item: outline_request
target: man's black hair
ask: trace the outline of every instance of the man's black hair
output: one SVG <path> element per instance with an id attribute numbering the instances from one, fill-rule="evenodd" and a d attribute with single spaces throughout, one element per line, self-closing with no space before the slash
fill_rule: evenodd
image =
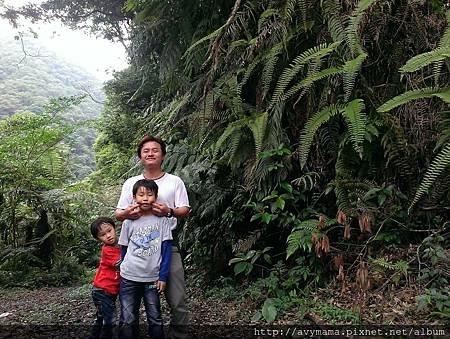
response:
<path id="1" fill-rule="evenodd" d="M 110 218 L 106 217 L 99 217 L 92 222 L 90 228 L 92 236 L 96 239 L 98 239 L 98 233 L 100 232 L 102 224 L 109 224 L 115 228 L 116 228 L 116 226 L 114 220 Z"/>
<path id="2" fill-rule="evenodd" d="M 165 156 L 166 154 L 166 145 L 164 141 L 161 138 L 153 136 L 146 135 L 139 143 L 138 145 L 137 152 L 138 158 L 141 158 L 141 152 L 144 144 L 152 141 L 157 143 L 160 145 L 162 154 Z"/>
<path id="3" fill-rule="evenodd" d="M 146 189 L 154 194 L 156 199 L 158 192 L 158 186 L 154 180 L 146 179 L 140 179 L 134 184 L 132 192 L 133 192 L 133 196 L 135 196 L 139 188 L 142 187 L 146 188 Z"/>

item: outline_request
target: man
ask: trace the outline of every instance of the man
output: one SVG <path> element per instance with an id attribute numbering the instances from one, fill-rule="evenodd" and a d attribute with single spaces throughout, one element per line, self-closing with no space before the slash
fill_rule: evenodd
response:
<path id="1" fill-rule="evenodd" d="M 177 218 L 188 217 L 190 209 L 186 188 L 182 180 L 177 176 L 162 171 L 161 166 L 166 154 L 166 146 L 163 140 L 159 138 L 151 136 L 145 136 L 140 142 L 137 149 L 137 153 L 144 168 L 143 174 L 127 179 L 123 185 L 121 195 L 115 213 L 118 220 L 122 221 L 126 219 L 138 219 L 141 215 L 137 204 L 133 201 L 132 188 L 137 181 L 143 179 L 150 179 L 155 181 L 158 186 L 158 199 L 152 206 L 152 213 L 157 216 L 173 217 L 172 231 L 175 245 L 173 246 L 172 251 L 169 279 L 165 295 L 171 310 L 171 318 L 169 331 L 169 335 L 176 338 L 186 337 L 188 316 L 185 301 L 185 288 L 184 271 L 176 243 L 176 232 Z"/>

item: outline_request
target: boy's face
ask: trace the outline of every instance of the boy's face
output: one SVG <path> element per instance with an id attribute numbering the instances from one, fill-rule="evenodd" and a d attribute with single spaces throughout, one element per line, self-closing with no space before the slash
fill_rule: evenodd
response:
<path id="1" fill-rule="evenodd" d="M 137 189 L 136 196 L 135 194 L 134 199 L 139 206 L 140 210 L 145 211 L 150 211 L 152 208 L 153 203 L 157 200 L 156 199 L 155 193 L 142 186 Z"/>
<path id="2" fill-rule="evenodd" d="M 114 245 L 116 242 L 116 234 L 115 229 L 112 225 L 107 223 L 103 223 L 101 226 L 99 231 L 97 235 L 97 239 L 102 242 L 106 245 Z"/>
<path id="3" fill-rule="evenodd" d="M 141 162 L 144 167 L 146 166 L 161 167 L 162 162 L 164 158 L 164 156 L 161 149 L 161 145 L 158 143 L 153 141 L 149 141 L 144 144 L 141 150 L 141 154 L 140 158 Z"/>

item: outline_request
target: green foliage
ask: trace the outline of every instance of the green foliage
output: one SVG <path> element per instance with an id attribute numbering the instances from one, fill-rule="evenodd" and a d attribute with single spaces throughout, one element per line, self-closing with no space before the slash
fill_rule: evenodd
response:
<path id="1" fill-rule="evenodd" d="M 401 260 L 396 262 L 391 262 L 383 258 L 378 258 L 374 259 L 371 259 L 370 262 L 374 267 L 374 271 L 378 271 L 384 275 L 388 274 L 391 280 L 396 284 L 398 284 L 402 278 L 406 279 L 408 275 L 409 265 L 406 261 Z"/>
<path id="2" fill-rule="evenodd" d="M 426 172 L 424 177 L 419 187 L 418 188 L 412 201 L 410 207 L 411 208 L 417 203 L 422 196 L 428 192 L 429 188 L 433 185 L 436 180 L 443 172 L 449 168 L 450 164 L 450 143 L 447 143 L 444 147 L 433 160 Z"/>
<path id="3" fill-rule="evenodd" d="M 336 42 L 329 44 L 324 44 L 311 48 L 304 52 L 293 60 L 289 67 L 284 70 L 277 82 L 277 85 L 274 91 L 273 97 L 269 106 L 272 107 L 279 102 L 289 84 L 294 78 L 302 68 L 306 64 L 314 60 L 320 59 L 325 57 L 331 53 L 339 46 L 340 42 Z M 307 83 L 306 81 L 303 86 Z M 298 89 L 294 90 L 297 91 Z"/>
<path id="4" fill-rule="evenodd" d="M 314 310 L 322 319 L 326 320 L 328 324 L 333 325 L 339 323 L 352 324 L 356 325 L 361 323 L 361 314 L 356 310 L 347 309 L 339 307 L 333 305 L 323 304 L 319 304 L 318 306 L 314 306 Z"/>
<path id="5" fill-rule="evenodd" d="M 2 63 L 0 70 L 0 120 L 17 113 L 31 113 L 39 114 L 45 111 L 49 112 L 49 108 L 45 108 L 48 102 L 57 97 L 72 97 L 80 102 L 64 109 L 54 110 L 55 114 L 60 114 L 66 122 L 75 124 L 99 117 L 102 110 L 101 102 L 104 98 L 101 82 L 81 69 L 62 60 L 26 34 L 21 35 L 25 52 L 22 49 L 21 41 L 15 40 L 10 36 L 2 36 L 2 48 L 0 52 L 0 59 Z M 93 170 L 95 165 L 92 147 L 96 134 L 92 125 L 87 124 L 83 129 L 79 129 L 76 134 L 72 135 L 72 151 L 71 155 L 74 159 L 69 166 L 77 179 L 82 179 Z M 96 101 L 89 99 L 88 94 L 93 97 Z"/>
<path id="6" fill-rule="evenodd" d="M 245 275 L 249 275 L 253 269 L 256 261 L 262 256 L 267 264 L 271 264 L 272 260 L 270 255 L 266 253 L 272 248 L 267 247 L 262 250 L 251 250 L 244 254 L 238 254 L 237 257 L 230 259 L 229 265 L 235 264 L 234 269 L 235 274 L 237 275 L 241 273 L 245 273 Z"/>
<path id="7" fill-rule="evenodd" d="M 449 103 L 450 101 L 449 97 L 450 93 L 450 87 L 441 89 L 437 88 L 430 87 L 428 88 L 423 88 L 415 90 L 408 91 L 397 96 L 388 101 L 379 107 L 377 110 L 382 113 L 387 112 L 401 105 L 403 105 L 413 100 L 435 97 L 439 97 L 447 103 Z"/>
<path id="8" fill-rule="evenodd" d="M 432 314 L 439 317 L 446 319 L 448 321 L 450 318 L 450 289 L 447 287 L 442 288 L 444 289 L 438 290 L 433 288 L 425 290 L 426 293 L 417 297 L 418 305 L 418 310 L 421 311 L 428 308 L 433 309 Z"/>
<path id="9" fill-rule="evenodd" d="M 349 126 L 350 133 L 350 137 L 353 143 L 355 151 L 361 154 L 360 146 L 364 138 L 365 130 L 366 116 L 362 111 L 364 108 L 364 103 L 361 99 L 357 99 L 347 104 L 332 105 L 324 108 L 309 119 L 300 138 L 300 144 L 299 148 L 302 150 L 300 162 L 301 162 L 302 168 L 306 163 L 313 139 L 319 128 L 337 114 L 342 114 Z"/>

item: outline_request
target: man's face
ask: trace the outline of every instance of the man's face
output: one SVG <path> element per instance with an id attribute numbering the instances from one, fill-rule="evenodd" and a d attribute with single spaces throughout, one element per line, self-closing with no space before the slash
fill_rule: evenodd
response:
<path id="1" fill-rule="evenodd" d="M 144 144 L 141 150 L 141 155 L 140 160 L 144 167 L 148 166 L 153 167 L 161 167 L 162 161 L 164 160 L 164 156 L 162 152 L 160 144 L 154 141 L 149 141 Z"/>
<path id="2" fill-rule="evenodd" d="M 115 229 L 112 225 L 107 223 L 103 223 L 100 227 L 100 229 L 97 235 L 97 239 L 107 245 L 114 245 L 116 241 L 116 234 Z"/>
<path id="3" fill-rule="evenodd" d="M 140 186 L 142 187 L 139 187 L 134 198 L 134 199 L 139 206 L 140 210 L 145 211 L 150 211 L 152 208 L 153 203 L 155 203 L 156 199 L 156 197 L 153 192 L 144 187 Z"/>

